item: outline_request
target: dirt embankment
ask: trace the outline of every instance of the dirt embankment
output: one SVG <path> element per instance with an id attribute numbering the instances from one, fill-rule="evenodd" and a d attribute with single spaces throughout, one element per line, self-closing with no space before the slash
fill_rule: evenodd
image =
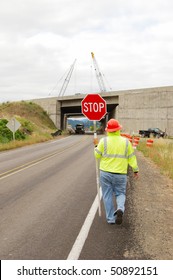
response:
<path id="1" fill-rule="evenodd" d="M 141 152 L 137 151 L 136 153 L 140 170 L 140 176 L 139 180 L 135 182 L 131 177 L 131 187 L 133 203 L 133 213 L 132 218 L 135 229 L 134 236 L 137 242 L 140 246 L 145 254 L 146 255 L 150 256 L 151 259 L 169 259 L 173 260 L 173 190 L 173 181 L 166 177 L 162 175 L 158 167 L 149 159 L 144 157 Z M 129 252 L 133 259 L 133 252 Z"/>

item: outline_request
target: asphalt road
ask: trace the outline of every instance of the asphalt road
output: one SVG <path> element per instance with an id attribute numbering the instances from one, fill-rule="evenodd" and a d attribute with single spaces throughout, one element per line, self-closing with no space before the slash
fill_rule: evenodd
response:
<path id="1" fill-rule="evenodd" d="M 81 228 L 96 195 L 95 176 L 95 164 L 93 156 L 93 149 L 92 136 L 72 136 L 63 139 L 18 149 L 12 151 L 0 153 L 0 259 L 66 259 Z"/>
<path id="2" fill-rule="evenodd" d="M 69 258 L 80 233 L 86 223 L 86 218 L 91 217 L 91 207 L 96 196 L 96 174 L 95 161 L 93 155 L 93 136 L 89 135 L 79 136 L 74 135 L 70 137 L 0 153 L 0 260 L 65 260 Z M 130 171 L 127 192 L 126 209 L 122 225 L 110 225 L 106 223 L 103 203 L 101 203 L 102 213 L 101 218 L 96 211 L 92 221 L 78 257 L 81 260 L 116 260 L 172 259 L 173 254 L 172 247 L 172 210 L 171 206 L 173 200 L 172 181 L 161 174 L 158 168 L 136 150 L 140 171 L 140 179 L 136 183 Z"/>
<path id="3" fill-rule="evenodd" d="M 0 153 L 0 259 L 39 260 L 63 260 L 67 259 L 70 252 L 81 229 L 96 196 L 96 175 L 95 162 L 93 154 L 93 136 L 89 135 L 74 135 L 69 137 L 57 140 Z M 79 256 L 79 259 L 129 259 L 127 252 L 137 250 L 137 254 L 133 254 L 133 258 L 142 259 L 148 258 L 134 238 L 135 227 L 131 220 L 133 213 L 133 200 L 128 198 L 126 205 L 127 210 L 122 226 L 112 225 L 108 225 L 105 220 L 105 216 L 102 203 L 102 215 L 100 218 L 97 212 L 85 243 Z M 129 198 L 132 194 L 133 186 L 128 186 L 127 193 Z"/>

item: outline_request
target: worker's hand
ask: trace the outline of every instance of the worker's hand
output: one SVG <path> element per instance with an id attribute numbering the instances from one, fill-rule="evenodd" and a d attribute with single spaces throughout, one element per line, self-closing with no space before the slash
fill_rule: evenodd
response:
<path id="1" fill-rule="evenodd" d="M 137 179 L 139 178 L 139 173 L 137 172 L 135 173 L 134 174 L 134 178 Z"/>
<path id="2" fill-rule="evenodd" d="M 98 141 L 99 143 L 98 138 L 94 138 L 93 142 L 95 146 L 98 145 Z"/>

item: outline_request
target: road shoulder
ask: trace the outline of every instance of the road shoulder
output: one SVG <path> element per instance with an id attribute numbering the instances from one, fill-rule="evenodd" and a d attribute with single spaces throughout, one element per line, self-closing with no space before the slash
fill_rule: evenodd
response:
<path id="1" fill-rule="evenodd" d="M 173 238 L 172 234 L 173 226 L 173 182 L 165 176 L 160 174 L 160 171 L 154 163 L 147 158 L 145 158 L 141 152 L 136 151 L 136 153 L 140 170 L 140 176 L 139 180 L 134 180 L 131 171 L 129 177 L 129 183 L 127 189 L 126 209 L 122 226 L 112 225 L 108 225 L 105 220 L 105 215 L 102 202 L 102 217 L 100 218 L 97 213 L 80 257 L 80 259 L 105 259 L 109 260 L 114 259 L 132 259 L 136 260 L 145 259 L 158 259 L 162 260 L 173 259 Z"/>

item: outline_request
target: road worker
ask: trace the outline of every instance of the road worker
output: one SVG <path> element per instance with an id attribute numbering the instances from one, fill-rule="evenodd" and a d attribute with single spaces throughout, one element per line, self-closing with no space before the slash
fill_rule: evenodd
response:
<path id="1" fill-rule="evenodd" d="M 107 132 L 107 136 L 103 138 L 98 142 L 98 138 L 94 139 L 95 148 L 94 153 L 96 159 L 100 159 L 100 167 L 99 165 L 100 173 L 100 183 L 102 190 L 103 199 L 106 215 L 107 222 L 110 224 L 121 224 L 123 219 L 123 215 L 125 210 L 126 190 L 127 180 L 127 174 L 128 166 L 131 166 L 134 173 L 135 178 L 138 178 L 138 173 L 139 169 L 137 163 L 136 157 L 134 153 L 134 150 L 129 140 L 125 138 L 120 135 L 120 131 L 122 127 L 116 119 L 110 119 L 107 123 L 105 131 Z M 114 204 L 114 194 L 116 199 L 116 210 Z"/>

